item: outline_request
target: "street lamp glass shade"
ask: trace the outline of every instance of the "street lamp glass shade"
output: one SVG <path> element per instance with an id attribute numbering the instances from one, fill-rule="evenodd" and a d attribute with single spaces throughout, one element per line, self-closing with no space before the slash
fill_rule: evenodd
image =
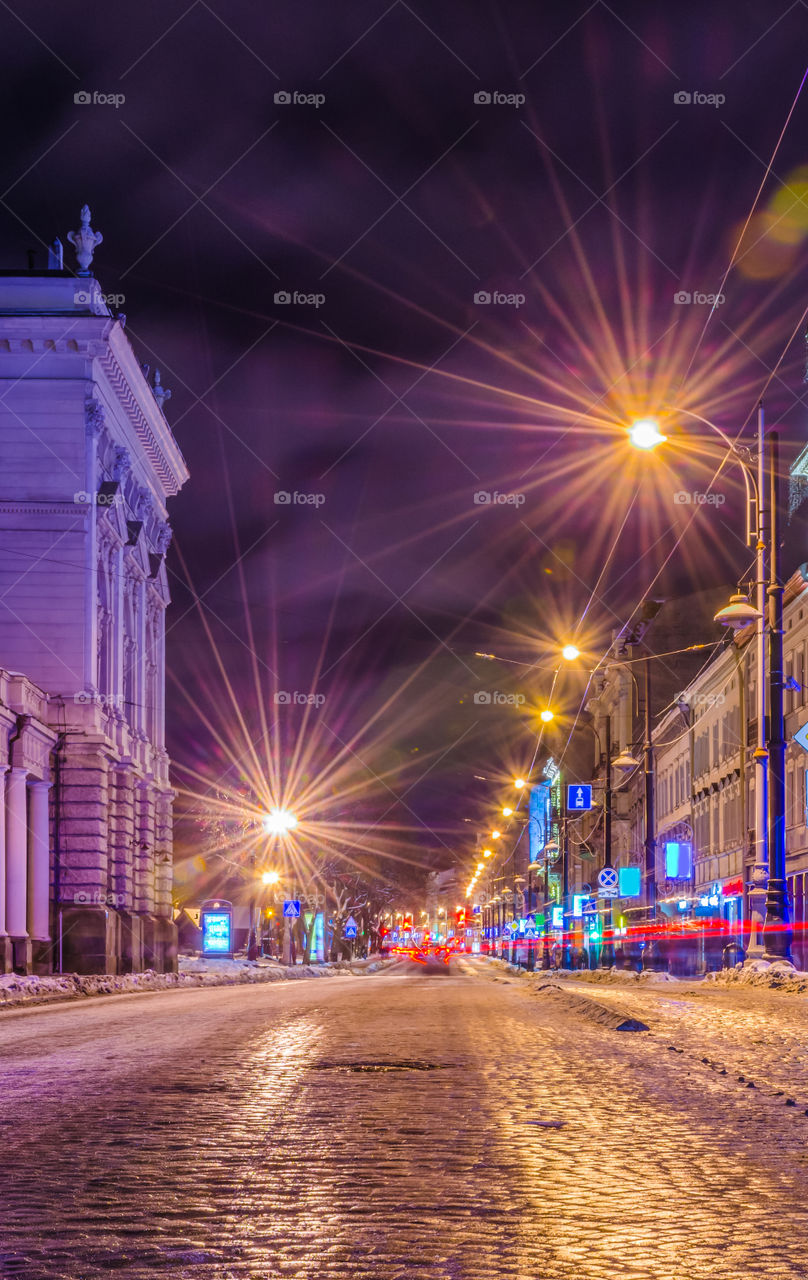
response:
<path id="1" fill-rule="evenodd" d="M 580 650 L 573 644 L 566 644 L 562 650 L 562 657 L 567 661 L 575 661 L 580 655 Z"/>
<path id="2" fill-rule="evenodd" d="M 263 885 L 276 885 L 280 879 L 280 874 L 276 871 L 263 871 L 261 878 Z"/>
<path id="3" fill-rule="evenodd" d="M 617 769 L 628 770 L 638 767 L 641 761 L 632 755 L 628 749 L 624 749 L 612 762 Z"/>
<path id="4" fill-rule="evenodd" d="M 514 786 L 518 789 L 522 789 L 526 786 L 525 780 L 521 778 L 517 778 L 514 782 Z"/>
<path id="5" fill-rule="evenodd" d="M 297 817 L 289 811 L 284 809 L 273 809 L 263 817 L 263 827 L 268 834 L 279 835 L 284 835 L 297 826 Z"/>
<path id="6" fill-rule="evenodd" d="M 737 593 L 731 597 L 729 604 L 720 610 L 714 617 L 714 621 L 718 622 L 725 626 L 735 629 L 740 629 L 759 619 L 762 615 L 750 602 L 747 596 L 741 593 Z"/>
<path id="7" fill-rule="evenodd" d="M 513 814 L 513 810 L 510 806 L 505 806 L 502 810 L 503 816 L 508 817 Z"/>
<path id="8" fill-rule="evenodd" d="M 540 716 L 541 721 L 545 723 L 549 723 L 554 719 L 554 715 L 553 711 L 548 708 L 546 708 L 541 711 Z"/>
<path id="9" fill-rule="evenodd" d="M 501 832 L 498 830 L 492 830 L 491 835 L 492 839 L 499 839 L 501 836 Z"/>
<path id="10" fill-rule="evenodd" d="M 487 849 L 483 850 L 483 857 L 485 858 L 489 858 L 492 856 L 492 852 L 490 849 Z"/>
<path id="11" fill-rule="evenodd" d="M 649 450 L 666 441 L 666 437 L 660 433 L 657 421 L 652 418 L 643 418 L 635 421 L 629 429 L 629 439 L 636 448 Z"/>
<path id="12" fill-rule="evenodd" d="M 484 868 L 484 863 L 481 862 L 477 864 L 477 871 L 479 872 L 483 870 Z"/>

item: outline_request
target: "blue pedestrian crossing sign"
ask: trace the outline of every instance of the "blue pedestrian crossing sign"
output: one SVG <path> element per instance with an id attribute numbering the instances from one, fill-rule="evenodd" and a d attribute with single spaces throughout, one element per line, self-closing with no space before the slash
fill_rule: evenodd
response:
<path id="1" fill-rule="evenodd" d="M 349 916 L 349 917 L 345 924 L 343 932 L 343 936 L 347 938 L 352 939 L 356 937 L 358 928 L 357 924 L 353 916 Z"/>
<path id="2" fill-rule="evenodd" d="M 803 750 L 808 751 L 808 721 L 793 735 L 793 741 L 797 743 Z"/>
<path id="3" fill-rule="evenodd" d="M 568 811 L 588 811 L 592 809 L 592 784 L 569 784 L 567 788 L 567 807 Z"/>
<path id="4" fill-rule="evenodd" d="M 300 900 L 284 900 L 283 915 L 286 918 L 298 918 L 300 915 Z"/>

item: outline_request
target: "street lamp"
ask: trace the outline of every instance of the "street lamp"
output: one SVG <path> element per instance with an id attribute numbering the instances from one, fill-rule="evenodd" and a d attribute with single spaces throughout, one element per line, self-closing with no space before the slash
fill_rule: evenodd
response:
<path id="1" fill-rule="evenodd" d="M 715 616 L 715 620 L 734 629 L 756 623 L 757 743 L 753 756 L 759 768 L 755 789 L 755 861 L 749 898 L 751 927 L 748 957 L 790 960 L 791 934 L 785 859 L 785 741 L 783 707 L 783 586 L 780 575 L 779 519 L 780 507 L 779 440 L 776 432 L 765 435 L 763 403 L 758 406 L 755 454 L 738 447 L 718 425 L 691 411 L 682 411 L 717 432 L 727 447 L 729 453 L 742 469 L 747 499 L 747 543 L 756 547 L 755 607 L 740 592 Z M 658 439 L 654 440 L 649 418 L 634 424 L 629 433 L 633 444 L 649 449 L 665 440 L 657 430 Z M 768 740 L 765 733 L 768 713 Z"/>
<path id="2" fill-rule="evenodd" d="M 566 644 L 562 650 L 562 657 L 567 661 L 576 661 L 580 656 L 580 650 L 573 644 Z"/>
<path id="3" fill-rule="evenodd" d="M 543 723 L 549 723 L 553 721 L 554 717 L 554 712 L 548 708 L 544 708 L 540 714 L 540 718 Z"/>
<path id="4" fill-rule="evenodd" d="M 640 766 L 641 761 L 637 758 L 625 747 L 620 753 L 612 762 L 614 767 L 627 772 Z"/>
<path id="5" fill-rule="evenodd" d="M 281 836 L 286 835 L 298 825 L 298 820 L 295 814 L 285 808 L 274 808 L 263 816 L 262 823 L 264 830 L 267 834 Z"/>
<path id="6" fill-rule="evenodd" d="M 660 433 L 657 421 L 650 417 L 636 420 L 629 429 L 629 437 L 633 446 L 644 450 L 649 450 L 666 441 L 667 437 Z"/>

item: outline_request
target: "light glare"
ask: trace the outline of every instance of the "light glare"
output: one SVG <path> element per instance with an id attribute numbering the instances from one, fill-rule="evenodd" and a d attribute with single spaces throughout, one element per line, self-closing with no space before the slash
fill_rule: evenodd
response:
<path id="1" fill-rule="evenodd" d="M 632 444 L 639 449 L 649 450 L 666 441 L 667 437 L 660 433 L 657 421 L 652 418 L 643 418 L 635 421 L 629 429 L 629 437 Z"/>
<path id="2" fill-rule="evenodd" d="M 273 809 L 263 817 L 263 827 L 267 834 L 276 835 L 285 835 L 297 826 L 297 817 L 290 811 L 283 809 Z"/>

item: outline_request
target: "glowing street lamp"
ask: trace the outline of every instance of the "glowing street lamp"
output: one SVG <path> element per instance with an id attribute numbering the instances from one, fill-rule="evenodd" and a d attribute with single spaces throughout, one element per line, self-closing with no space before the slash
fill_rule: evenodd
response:
<path id="1" fill-rule="evenodd" d="M 265 814 L 262 820 L 262 824 L 265 832 L 270 835 L 284 836 L 297 826 L 298 820 L 295 814 L 288 810 L 281 808 L 276 808 Z"/>
<path id="2" fill-rule="evenodd" d="M 483 850 L 483 857 L 486 858 L 490 858 L 492 855 L 492 850 L 488 849 L 484 849 L 486 850 Z"/>
<path id="3" fill-rule="evenodd" d="M 544 708 L 540 714 L 540 718 L 543 723 L 550 723 L 554 718 L 554 712 L 548 708 Z"/>
<path id="4" fill-rule="evenodd" d="M 503 817 L 510 817 L 514 812 L 512 808 L 508 806 L 504 806 L 502 810 Z"/>
<path id="5" fill-rule="evenodd" d="M 261 879 L 263 884 L 269 886 L 277 885 L 280 880 L 280 875 L 277 871 L 271 870 L 262 872 Z"/>
<path id="6" fill-rule="evenodd" d="M 501 832 L 495 829 L 491 833 L 492 839 L 497 839 L 501 838 Z"/>
<path id="7" fill-rule="evenodd" d="M 719 434 L 733 460 L 741 466 L 746 492 L 746 542 L 755 548 L 755 606 L 739 591 L 714 620 L 736 630 L 754 623 L 756 634 L 756 692 L 757 746 L 752 756 L 760 768 L 755 784 L 755 856 L 749 896 L 751 935 L 746 957 L 790 960 L 791 936 L 788 886 L 786 876 L 785 821 L 785 741 L 783 705 L 782 609 L 783 597 L 780 563 L 779 439 L 776 432 L 766 436 L 762 401 L 758 407 L 755 451 L 740 447 L 717 424 L 689 410 L 679 410 Z M 651 449 L 665 440 L 654 419 L 641 419 L 628 430 L 631 441 L 638 448 Z"/>
<path id="8" fill-rule="evenodd" d="M 526 784 L 525 780 L 522 778 L 516 778 L 514 781 L 514 785 L 516 789 L 520 790 L 524 788 Z"/>
<path id="9" fill-rule="evenodd" d="M 629 439 L 634 447 L 645 450 L 651 450 L 668 439 L 660 431 L 656 419 L 648 417 L 636 420 L 629 429 Z"/>
<path id="10" fill-rule="evenodd" d="M 580 656 L 580 650 L 573 644 L 566 644 L 562 650 L 562 657 L 567 661 L 576 661 Z"/>

